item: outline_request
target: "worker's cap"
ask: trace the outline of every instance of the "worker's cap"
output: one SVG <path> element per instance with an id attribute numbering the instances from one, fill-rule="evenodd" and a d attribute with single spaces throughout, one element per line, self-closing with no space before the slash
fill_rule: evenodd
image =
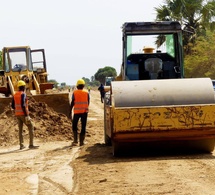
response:
<path id="1" fill-rule="evenodd" d="M 83 79 L 79 79 L 77 82 L 76 86 L 81 85 L 85 85 L 85 81 Z"/>
<path id="2" fill-rule="evenodd" d="M 25 86 L 26 84 L 23 80 L 19 80 L 17 84 L 17 87 Z"/>

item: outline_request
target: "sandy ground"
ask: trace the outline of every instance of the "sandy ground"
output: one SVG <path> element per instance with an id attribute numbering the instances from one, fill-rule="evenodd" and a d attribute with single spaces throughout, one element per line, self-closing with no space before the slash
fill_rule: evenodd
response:
<path id="1" fill-rule="evenodd" d="M 113 157 L 111 146 L 105 146 L 103 139 L 103 105 L 100 101 L 98 91 L 91 91 L 91 102 L 87 128 L 86 144 L 82 147 L 76 146 L 71 148 L 72 137 L 71 132 L 67 131 L 57 135 L 58 139 L 43 139 L 43 135 L 40 131 L 44 130 L 41 125 L 37 126 L 35 143 L 41 146 L 36 150 L 25 149 L 21 151 L 17 143 L 13 138 L 17 133 L 16 127 L 11 127 L 7 117 L 4 116 L 0 117 L 0 125 L 1 129 L 7 129 L 7 133 L 0 133 L 1 137 L 0 142 L 0 170 L 1 174 L 0 181 L 0 195 L 9 194 L 31 194 L 48 195 L 55 194 L 60 195 L 69 194 L 86 195 L 90 194 L 119 195 L 123 194 L 128 195 L 143 195 L 141 194 L 154 195 L 172 194 L 179 195 L 215 195 L 215 153 L 209 154 L 178 152 L 174 152 L 168 153 L 164 151 L 158 151 L 146 153 L 143 149 L 135 147 L 128 147 L 128 154 L 120 157 Z M 26 132 L 25 141 L 27 145 L 28 139 Z"/>

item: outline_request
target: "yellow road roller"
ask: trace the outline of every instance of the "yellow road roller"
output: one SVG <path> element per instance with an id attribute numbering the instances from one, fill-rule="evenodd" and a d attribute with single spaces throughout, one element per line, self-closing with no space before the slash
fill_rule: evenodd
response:
<path id="1" fill-rule="evenodd" d="M 107 145 L 112 145 L 114 155 L 120 154 L 120 149 L 124 143 L 150 143 L 150 144 L 175 142 L 183 144 L 188 142 L 188 146 L 208 152 L 213 152 L 215 143 L 215 103 L 213 86 L 210 78 L 184 78 L 183 61 L 182 28 L 179 22 L 171 22 L 134 22 L 124 23 L 122 27 L 122 59 L 121 72 L 114 81 L 112 81 L 108 91 L 105 96 L 104 115 L 104 140 Z"/>

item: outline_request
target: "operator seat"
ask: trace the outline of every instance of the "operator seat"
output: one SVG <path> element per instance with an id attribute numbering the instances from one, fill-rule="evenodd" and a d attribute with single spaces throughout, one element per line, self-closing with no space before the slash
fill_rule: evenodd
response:
<path id="1" fill-rule="evenodd" d="M 148 71 L 151 79 L 156 79 L 158 78 L 158 74 L 161 70 L 162 72 L 162 60 L 159 58 L 147 58 L 149 59 L 145 60 L 144 67 L 145 65 L 145 70 Z"/>

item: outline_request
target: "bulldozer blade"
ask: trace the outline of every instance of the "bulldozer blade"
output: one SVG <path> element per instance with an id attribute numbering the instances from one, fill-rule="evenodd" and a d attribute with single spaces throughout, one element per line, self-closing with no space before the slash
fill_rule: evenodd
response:
<path id="1" fill-rule="evenodd" d="M 69 93 L 55 93 L 53 94 L 45 94 L 35 95 L 31 96 L 36 100 L 34 101 L 43 102 L 44 102 L 50 107 L 54 110 L 59 113 L 65 114 L 67 117 L 69 113 L 70 104 L 69 99 Z"/>
<path id="2" fill-rule="evenodd" d="M 44 94 L 28 96 L 34 98 L 35 101 L 39 102 L 43 102 L 45 103 L 55 111 L 59 113 L 65 114 L 67 117 L 69 113 L 70 104 L 69 99 L 69 93 L 56 93 L 52 94 Z M 8 106 L 9 106 L 12 101 L 12 97 L 7 98 L 3 97 L 4 98 L 0 98 L 0 114 L 4 112 L 4 109 Z"/>

